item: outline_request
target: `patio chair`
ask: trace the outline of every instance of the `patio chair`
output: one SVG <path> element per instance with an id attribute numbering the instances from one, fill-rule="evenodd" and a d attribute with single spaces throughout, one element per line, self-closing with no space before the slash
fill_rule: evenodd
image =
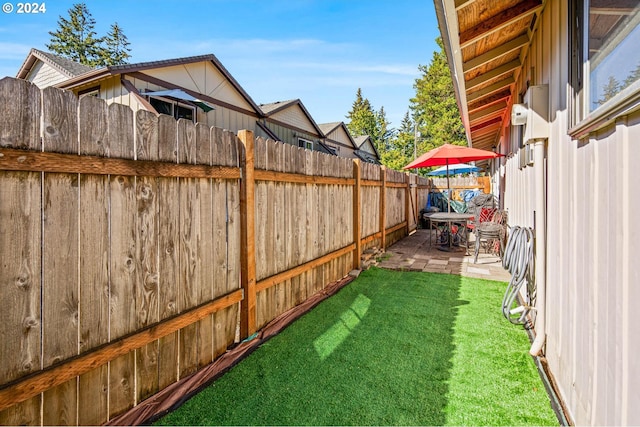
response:
<path id="1" fill-rule="evenodd" d="M 502 261 L 504 251 L 504 247 L 507 234 L 507 211 L 499 209 L 495 209 L 488 220 L 477 224 L 474 231 L 476 240 L 475 243 L 474 260 L 474 264 L 477 263 L 477 258 L 480 250 L 480 246 L 484 246 L 486 253 L 496 253 Z"/>
<path id="2" fill-rule="evenodd" d="M 470 200 L 467 204 L 467 212 L 474 214 L 474 220 L 468 221 L 467 226 L 469 232 L 473 232 L 477 225 L 490 219 L 495 211 L 496 202 L 494 196 L 490 194 L 486 194 L 482 193 Z"/>

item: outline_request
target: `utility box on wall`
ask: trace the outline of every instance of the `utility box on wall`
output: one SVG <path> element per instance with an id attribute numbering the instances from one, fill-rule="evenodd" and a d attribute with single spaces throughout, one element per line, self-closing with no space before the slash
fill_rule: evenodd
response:
<path id="1" fill-rule="evenodd" d="M 529 87 L 524 97 L 524 104 L 514 104 L 512 108 L 512 115 L 511 120 L 513 125 L 524 125 L 523 140 L 524 144 L 529 144 L 541 139 L 548 139 L 549 135 L 549 102 L 548 85 L 538 85 Z"/>

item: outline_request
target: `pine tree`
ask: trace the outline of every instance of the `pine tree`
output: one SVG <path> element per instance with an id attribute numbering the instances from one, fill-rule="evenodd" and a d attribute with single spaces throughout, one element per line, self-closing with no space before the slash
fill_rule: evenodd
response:
<path id="1" fill-rule="evenodd" d="M 377 150 L 380 149 L 378 140 L 377 139 L 378 132 L 377 128 L 378 124 L 378 119 L 368 99 L 363 98 L 361 88 L 358 88 L 356 95 L 356 99 L 353 104 L 351 110 L 346 117 L 348 119 L 347 128 L 353 137 L 366 135 L 370 137 Z"/>
<path id="2" fill-rule="evenodd" d="M 104 66 L 125 64 L 130 56 L 129 43 L 120 26 L 116 23 L 111 25 L 111 31 L 104 37 L 98 37 L 94 30 L 96 22 L 92 16 L 85 3 L 77 3 L 68 10 L 69 18 L 59 17 L 57 30 L 49 32 L 51 40 L 46 46 L 51 52 L 88 66 Z"/>
<path id="3" fill-rule="evenodd" d="M 131 49 L 129 47 L 130 44 L 126 36 L 122 31 L 121 27 L 117 23 L 111 24 L 111 30 L 104 39 L 104 47 L 101 51 L 101 62 L 105 65 L 119 65 L 126 64 L 130 57 L 129 53 Z"/>
<path id="4" fill-rule="evenodd" d="M 51 42 L 45 46 L 52 52 L 85 65 L 93 66 L 97 65 L 98 61 L 100 46 L 102 39 L 97 37 L 94 29 L 96 21 L 93 18 L 85 3 L 74 4 L 68 11 L 70 19 L 59 17 L 57 31 L 49 32 L 51 36 Z"/>
<path id="5" fill-rule="evenodd" d="M 607 83 L 604 84 L 602 88 L 601 97 L 595 102 L 599 105 L 606 103 L 610 99 L 620 92 L 621 86 L 617 79 L 613 76 L 609 76 Z"/>
<path id="6" fill-rule="evenodd" d="M 624 89 L 640 79 L 640 62 L 636 67 L 624 81 L 623 86 Z"/>
<path id="7" fill-rule="evenodd" d="M 388 168 L 396 170 L 400 170 L 413 160 L 415 134 L 413 121 L 407 111 L 401 123 L 400 130 L 391 138 L 390 138 L 385 152 L 381 153 L 381 162 Z"/>
<path id="8" fill-rule="evenodd" d="M 415 97 L 410 100 L 414 118 L 418 123 L 422 137 L 418 145 L 417 155 L 421 154 L 445 143 L 466 145 L 466 137 L 455 95 L 454 88 L 442 41 L 439 37 L 436 41 L 440 47 L 439 51 L 434 52 L 431 62 L 428 66 L 420 65 L 419 69 L 422 73 L 421 77 L 415 81 L 414 86 L 416 93 Z"/>

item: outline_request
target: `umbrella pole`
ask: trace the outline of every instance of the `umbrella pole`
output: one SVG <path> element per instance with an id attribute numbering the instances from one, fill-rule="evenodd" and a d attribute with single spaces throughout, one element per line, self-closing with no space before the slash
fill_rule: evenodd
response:
<path id="1" fill-rule="evenodd" d="M 450 213 L 451 209 L 450 203 L 451 195 L 449 179 L 449 162 L 447 158 L 446 163 L 446 167 L 447 171 L 446 172 L 447 176 L 447 180 L 448 198 L 447 196 L 448 204 L 448 213 Z"/>

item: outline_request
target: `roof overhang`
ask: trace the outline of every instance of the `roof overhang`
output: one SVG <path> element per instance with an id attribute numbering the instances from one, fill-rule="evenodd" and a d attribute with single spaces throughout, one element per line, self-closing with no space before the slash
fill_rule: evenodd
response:
<path id="1" fill-rule="evenodd" d="M 434 0 L 437 18 L 454 84 L 456 97 L 469 145 L 482 149 L 490 150 L 498 144 L 505 128 L 509 124 L 511 105 L 518 100 L 513 96 L 516 92 L 515 84 L 522 71 L 522 63 L 530 44 L 531 37 L 546 0 Z"/>

